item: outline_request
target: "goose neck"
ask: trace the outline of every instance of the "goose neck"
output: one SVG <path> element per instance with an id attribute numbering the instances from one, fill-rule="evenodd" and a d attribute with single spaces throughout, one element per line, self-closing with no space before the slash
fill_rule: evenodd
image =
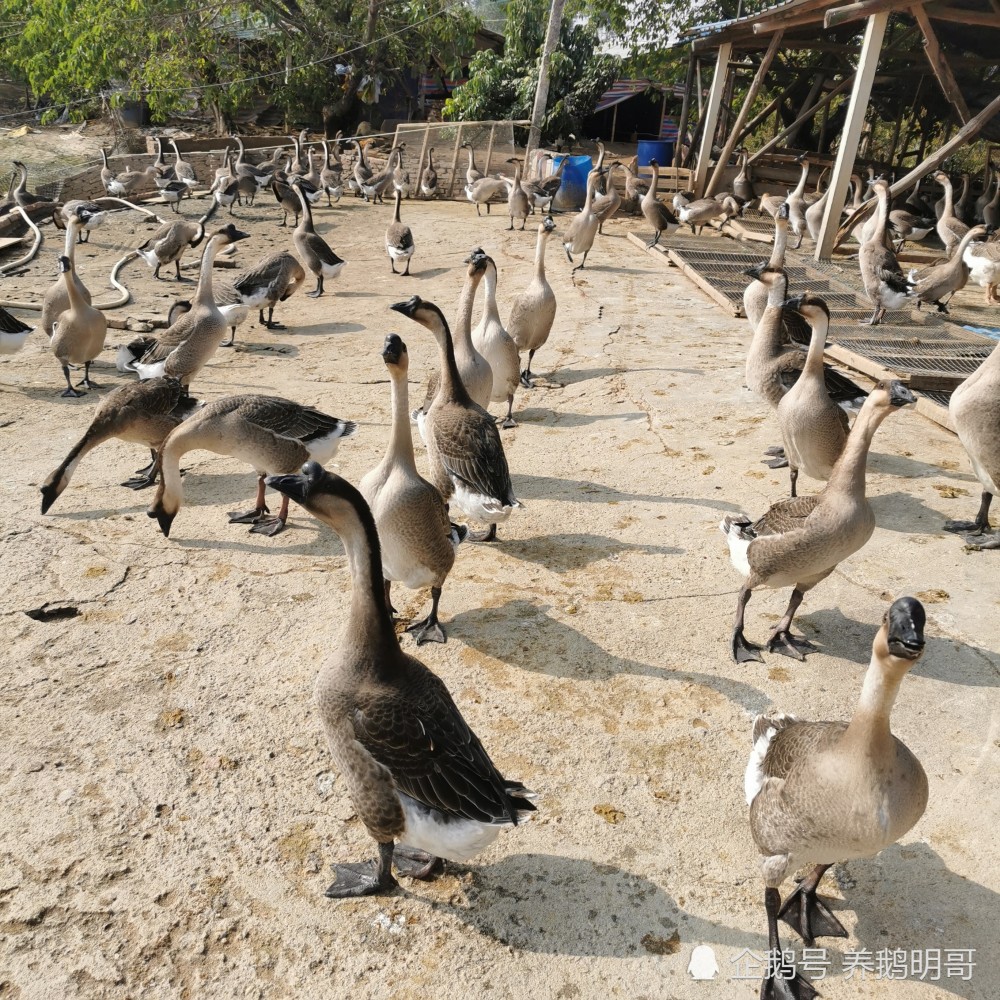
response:
<path id="1" fill-rule="evenodd" d="M 875 433 L 884 418 L 888 414 L 888 410 L 875 410 L 870 403 L 874 396 L 870 396 L 858 415 L 847 439 L 844 449 L 831 474 L 827 490 L 831 492 L 846 493 L 857 499 L 863 499 L 865 495 L 866 471 L 868 453 Z"/>
<path id="2" fill-rule="evenodd" d="M 812 327 L 812 332 L 804 369 L 811 374 L 822 375 L 824 360 L 824 352 L 828 330 L 829 321 L 825 314 L 821 314 L 811 321 Z"/>
<path id="3" fill-rule="evenodd" d="M 469 398 L 458 370 L 452 337 L 446 322 L 439 318 L 430 328 L 438 345 L 441 368 L 439 398 L 462 402 L 468 402 Z"/>
<path id="4" fill-rule="evenodd" d="M 799 181 L 793 193 L 800 198 L 803 194 L 807 181 L 810 166 L 808 161 L 804 161 L 801 166 L 801 172 Z"/>
<path id="5" fill-rule="evenodd" d="M 484 277 L 485 293 L 485 298 L 484 315 L 490 320 L 494 320 L 498 323 L 500 319 L 496 297 L 497 285 L 497 273 L 495 265 L 491 262 L 487 266 Z"/>
<path id="6" fill-rule="evenodd" d="M 891 746 L 890 714 L 899 689 L 902 675 L 893 676 L 884 670 L 878 656 L 873 654 L 864 681 L 856 710 L 844 736 L 845 742 L 852 742 L 867 748 L 871 756 L 882 756 Z"/>
<path id="7" fill-rule="evenodd" d="M 79 290 L 75 273 L 75 268 L 71 259 L 70 267 L 63 274 L 64 281 L 67 292 L 70 308 L 74 312 L 84 304 L 84 300 Z"/>
<path id="8" fill-rule="evenodd" d="M 198 288 L 195 297 L 196 302 L 203 305 L 214 305 L 213 280 L 213 270 L 215 257 L 221 244 L 214 236 L 208 243 L 203 253 L 200 272 Z"/>
<path id="9" fill-rule="evenodd" d="M 390 368 L 391 398 L 391 431 L 387 456 L 397 465 L 409 471 L 416 471 L 415 459 L 410 428 L 410 418 L 408 406 L 408 384 L 406 371 L 395 365 Z"/>
<path id="10" fill-rule="evenodd" d="M 784 264 L 785 255 L 788 238 L 788 225 L 787 220 L 778 218 L 776 221 L 774 238 L 772 252 L 769 262 L 769 267 L 774 268 L 781 268 Z"/>
<path id="11" fill-rule="evenodd" d="M 534 264 L 536 277 L 540 279 L 545 279 L 545 255 L 546 243 L 548 234 L 544 227 L 540 227 L 537 239 Z"/>
<path id="12" fill-rule="evenodd" d="M 454 342 L 461 346 L 466 355 L 471 354 L 473 349 L 471 337 L 471 327 L 474 302 L 482 276 L 481 271 L 467 276 L 462 288 L 458 302 L 456 313 L 456 324 L 453 334 Z"/>

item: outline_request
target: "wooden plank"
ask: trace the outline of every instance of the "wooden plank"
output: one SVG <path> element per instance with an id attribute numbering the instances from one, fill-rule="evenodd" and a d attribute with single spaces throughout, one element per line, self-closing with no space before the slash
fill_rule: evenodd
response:
<path id="1" fill-rule="evenodd" d="M 741 300 L 735 303 L 714 286 L 709 280 L 696 269 L 684 261 L 683 256 L 676 251 L 667 247 L 667 255 L 670 259 L 682 272 L 685 276 L 700 288 L 725 310 L 737 318 L 745 316 Z"/>
<path id="2" fill-rule="evenodd" d="M 860 1 L 838 7 L 834 7 L 827 10 L 824 17 L 824 28 L 828 30 L 836 26 L 867 17 L 883 11 L 898 11 L 900 6 L 899 0 L 858 0 Z M 922 6 L 922 2 L 914 5 L 915 6 Z"/>
<path id="3" fill-rule="evenodd" d="M 837 156 L 831 174 L 826 202 L 814 256 L 818 260 L 830 257 L 837 237 L 837 223 L 840 219 L 853 169 L 889 16 L 886 10 L 870 16 L 867 22 L 846 119 L 841 135 Z"/>
<path id="4" fill-rule="evenodd" d="M 714 134 L 719 115 L 723 90 L 726 80 L 726 68 L 729 62 L 732 50 L 732 43 L 724 42 L 719 48 L 707 106 L 705 112 L 701 143 L 697 161 L 694 188 L 696 198 L 700 197 L 707 180 Z"/>
<path id="5" fill-rule="evenodd" d="M 2 237 L 0 240 L 0 252 L 11 247 L 16 246 L 22 243 L 24 237 Z"/>
<path id="6" fill-rule="evenodd" d="M 971 25 L 976 25 L 1000 29 L 1000 8 L 995 3 L 993 12 L 961 9 L 937 4 L 930 4 L 925 8 L 932 19 Z"/>
<path id="7" fill-rule="evenodd" d="M 909 8 L 925 39 L 925 54 L 942 90 L 949 101 L 955 108 L 963 125 L 970 121 L 971 115 L 947 59 L 942 50 L 928 16 L 922 5 L 916 5 Z"/>
<path id="8" fill-rule="evenodd" d="M 721 181 L 722 175 L 728 164 L 729 159 L 740 137 L 741 131 L 749 114 L 750 109 L 758 94 L 783 37 L 783 32 L 779 30 L 772 36 L 769 46 L 758 67 L 737 118 L 729 131 L 729 135 L 705 190 L 705 197 L 710 197 L 714 192 Z"/>

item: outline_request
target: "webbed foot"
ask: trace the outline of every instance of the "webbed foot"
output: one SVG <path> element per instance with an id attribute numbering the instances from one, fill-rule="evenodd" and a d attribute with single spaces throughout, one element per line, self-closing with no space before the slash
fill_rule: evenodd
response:
<path id="1" fill-rule="evenodd" d="M 242 513 L 238 512 L 230 512 L 228 515 L 230 523 L 243 523 L 256 524 L 265 514 L 269 514 L 270 510 L 265 506 L 260 508 L 256 508 Z"/>
<path id="2" fill-rule="evenodd" d="M 156 473 L 131 477 L 119 485 L 136 491 L 148 488 L 156 484 Z"/>
<path id="3" fill-rule="evenodd" d="M 420 880 L 432 880 L 435 876 L 443 871 L 444 865 L 441 859 L 427 852 L 401 845 L 396 845 L 393 856 L 393 863 L 398 873 L 403 876 Z"/>
<path id="4" fill-rule="evenodd" d="M 734 662 L 739 663 L 754 661 L 763 662 L 763 658 L 759 654 L 763 647 L 748 641 L 745 637 L 742 628 L 734 629 L 731 639 L 731 652 Z"/>
<path id="5" fill-rule="evenodd" d="M 516 421 L 511 417 L 506 417 L 500 424 L 501 429 L 512 429 L 517 427 Z"/>
<path id="6" fill-rule="evenodd" d="M 812 1000 L 819 995 L 818 991 L 813 987 L 810 981 L 795 971 L 794 965 L 787 965 L 781 964 L 780 973 L 775 972 L 765 978 L 761 983 L 760 996 L 761 1000 Z"/>
<path id="7" fill-rule="evenodd" d="M 768 468 L 775 469 L 779 469 L 788 467 L 789 463 L 787 458 L 782 456 L 783 457 L 776 457 L 766 460 L 762 460 L 762 464 L 765 464 Z"/>
<path id="8" fill-rule="evenodd" d="M 824 900 L 816 894 L 813 877 L 808 877 L 798 884 L 784 901 L 777 916 L 798 933 L 808 947 L 813 947 L 815 937 L 847 937 L 848 933 L 841 923 L 831 911 Z"/>
<path id="9" fill-rule="evenodd" d="M 404 631 L 409 632 L 414 632 L 417 645 L 421 645 L 427 642 L 445 643 L 447 639 L 446 633 L 436 618 L 429 615 L 420 621 L 411 623 Z"/>
<path id="10" fill-rule="evenodd" d="M 59 395 L 64 398 L 77 398 L 81 397 L 86 394 L 71 388 L 68 388 Z"/>
<path id="11" fill-rule="evenodd" d="M 763 453 L 769 456 L 776 457 L 785 455 L 785 450 L 783 446 L 769 446 Z"/>
<path id="12" fill-rule="evenodd" d="M 334 865 L 335 881 L 324 891 L 327 898 L 348 898 L 372 895 L 388 895 L 399 885 L 389 870 L 379 872 L 379 865 L 374 861 L 359 863 L 343 863 Z"/>
<path id="13" fill-rule="evenodd" d="M 262 517 L 257 519 L 250 529 L 250 533 L 262 534 L 269 537 L 273 537 L 285 530 L 286 524 L 282 518 L 278 517 Z"/>
<path id="14" fill-rule="evenodd" d="M 966 536 L 965 541 L 967 545 L 976 550 L 981 550 L 1000 549 L 1000 534 L 992 534 L 979 533 Z"/>
<path id="15" fill-rule="evenodd" d="M 807 652 L 817 651 L 817 647 L 803 637 L 793 635 L 788 629 L 774 632 L 770 637 L 767 644 L 768 652 L 778 653 L 804 662 Z"/>
<path id="16" fill-rule="evenodd" d="M 466 536 L 466 540 L 476 542 L 492 542 L 496 540 L 497 532 L 495 523 L 492 523 L 487 531 L 475 532 L 470 531 Z"/>
<path id="17" fill-rule="evenodd" d="M 534 383 L 526 371 L 525 371 L 520 374 L 520 378 L 519 380 L 521 385 L 526 388 L 534 388 Z"/>
<path id="18" fill-rule="evenodd" d="M 970 532 L 979 533 L 983 531 L 983 525 L 977 521 L 957 520 L 948 520 L 942 526 L 943 530 L 952 533 L 961 533 Z"/>

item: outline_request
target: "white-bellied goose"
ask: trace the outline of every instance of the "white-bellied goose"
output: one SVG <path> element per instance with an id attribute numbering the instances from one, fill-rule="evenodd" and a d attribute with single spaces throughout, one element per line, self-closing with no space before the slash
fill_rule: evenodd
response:
<path id="1" fill-rule="evenodd" d="M 252 532 L 274 537 L 284 529 L 287 520 L 288 500 L 283 496 L 279 514 L 272 518 L 265 502 L 265 478 L 268 473 L 284 473 L 309 460 L 324 464 L 334 456 L 342 438 L 353 435 L 356 424 L 326 414 L 314 408 L 279 397 L 246 394 L 225 397 L 207 404 L 169 433 L 159 451 L 162 476 L 154 501 L 147 513 L 157 520 L 163 535 L 169 537 L 171 526 L 183 502 L 183 485 L 179 464 L 184 453 L 200 449 L 241 459 L 252 465 L 258 476 L 258 490 L 254 510 L 229 514 L 229 523 L 250 523 Z"/>
<path id="2" fill-rule="evenodd" d="M 836 862 L 873 856 L 905 835 L 923 815 L 928 800 L 928 780 L 916 756 L 890 730 L 890 715 L 901 681 L 924 653 L 926 612 L 914 597 L 901 597 L 889 607 L 874 641 L 871 659 L 851 722 L 809 722 L 782 713 L 754 719 L 751 752 L 744 781 L 752 837 L 761 855 L 770 953 L 779 957 L 768 969 L 760 990 L 761 1000 L 807 1000 L 819 994 L 785 957 L 779 938 L 778 919 L 784 919 L 811 948 L 817 936 L 848 936 L 844 927 L 815 891 L 826 870 Z M 780 887 L 787 876 L 805 865 L 816 867 L 781 903 Z"/>
<path id="3" fill-rule="evenodd" d="M 741 148 L 739 157 L 737 174 L 733 181 L 733 194 L 742 205 L 746 205 L 755 198 L 751 174 L 748 161 L 750 152 L 745 148 Z"/>
<path id="4" fill-rule="evenodd" d="M 67 309 L 56 318 L 52 330 L 51 347 L 53 354 L 60 363 L 68 388 L 61 393 L 63 397 L 78 397 L 84 394 L 73 388 L 69 373 L 69 366 L 84 365 L 84 376 L 79 385 L 90 389 L 99 388 L 89 380 L 90 365 L 103 350 L 107 327 L 106 319 L 102 312 L 94 307 L 79 293 L 71 260 L 66 256 L 59 256 L 59 265 L 65 285 L 68 304 Z"/>
<path id="5" fill-rule="evenodd" d="M 156 451 L 170 432 L 202 404 L 189 396 L 179 380 L 171 378 L 156 378 L 143 382 L 134 382 L 118 386 L 101 401 L 85 433 L 41 486 L 41 513 L 45 514 L 68 486 L 72 476 L 84 456 L 105 442 L 114 438 L 145 445 L 151 450 L 151 463 L 121 484 L 135 491 L 154 485 L 159 468 Z"/>
<path id="6" fill-rule="evenodd" d="M 582 254 L 581 263 L 572 268 L 572 273 L 584 268 L 588 254 L 592 248 L 599 225 L 599 220 L 593 209 L 593 201 L 599 177 L 597 170 L 591 170 L 588 174 L 584 204 L 567 228 L 563 242 L 565 253 L 570 263 L 574 263 L 574 254 Z"/>
<path id="7" fill-rule="evenodd" d="M 14 354 L 23 347 L 28 337 L 34 328 L 24 323 L 0 306 L 0 354 Z"/>
<path id="8" fill-rule="evenodd" d="M 454 563 L 457 548 L 467 532 L 450 523 L 447 506 L 439 490 L 419 474 L 416 467 L 409 423 L 407 374 L 408 356 L 406 345 L 397 334 L 388 334 L 381 354 L 390 376 L 391 394 L 391 431 L 387 450 L 380 464 L 361 479 L 359 488 L 369 505 L 377 527 L 382 551 L 382 571 L 385 578 L 385 601 L 390 614 L 396 614 L 391 602 L 391 583 L 397 580 L 410 589 L 431 588 L 432 610 L 425 618 L 408 626 L 406 631 L 415 632 L 418 645 L 428 641 L 446 642 L 446 635 L 438 620 L 438 607 L 444 582 Z"/>
<path id="9" fill-rule="evenodd" d="M 60 314 L 69 308 L 69 298 L 64 275 L 60 275 L 46 291 L 43 297 L 39 328 L 51 340 L 53 325 Z M 92 300 L 91 294 L 77 274 L 75 266 L 75 256 L 77 241 L 77 235 L 80 225 L 79 217 L 71 216 L 67 222 L 64 246 L 64 255 L 72 262 L 69 274 L 79 296 L 89 305 Z"/>
<path id="10" fill-rule="evenodd" d="M 969 172 L 963 172 L 961 176 L 962 184 L 962 189 L 958 199 L 954 202 L 954 215 L 964 224 L 969 225 L 972 215 L 971 192 L 971 178 Z"/>
<path id="11" fill-rule="evenodd" d="M 960 440 L 968 455 L 974 472 L 982 487 L 981 506 L 974 521 L 949 520 L 944 526 L 945 530 L 958 533 L 972 532 L 967 538 L 968 543 L 978 549 L 1000 549 L 1000 535 L 990 532 L 989 511 L 992 499 L 1000 490 L 1000 349 L 995 348 L 987 359 L 953 391 L 949 405 L 949 415 Z"/>
<path id="12" fill-rule="evenodd" d="M 152 176 L 156 187 L 162 190 L 167 185 L 178 180 L 173 166 L 166 163 L 163 151 L 162 140 L 154 135 L 153 140 L 156 147 L 156 156 L 152 165 Z"/>
<path id="13" fill-rule="evenodd" d="M 625 184 L 627 199 L 641 201 L 649 189 L 650 182 L 639 177 L 637 170 L 638 158 L 634 156 L 625 166 L 626 173 Z M 560 163 L 560 169 L 564 166 L 569 157 L 564 157 Z"/>
<path id="14" fill-rule="evenodd" d="M 1000 168 L 996 173 L 994 192 L 993 196 L 984 206 L 982 213 L 982 222 L 992 230 L 1000 229 Z"/>
<path id="15" fill-rule="evenodd" d="M 801 167 L 800 179 L 796 187 L 790 191 L 785 199 L 789 209 L 789 226 L 798 238 L 793 249 L 798 249 L 801 245 L 803 236 L 807 231 L 805 212 L 808 206 L 805 200 L 804 191 L 810 167 L 810 161 L 803 155 L 799 160 Z"/>
<path id="16" fill-rule="evenodd" d="M 948 313 L 947 304 L 956 292 L 964 288 L 970 276 L 970 268 L 965 256 L 972 242 L 979 237 L 986 234 L 986 227 L 980 225 L 969 229 L 959 242 L 948 261 L 919 271 L 911 270 L 907 278 L 913 285 L 913 294 L 916 298 L 919 307 L 921 303 L 935 304 L 939 312 Z"/>
<path id="17" fill-rule="evenodd" d="M 197 182 L 197 177 L 193 165 L 187 161 L 183 159 L 175 141 L 172 137 L 169 141 L 173 149 L 176 159 L 174 166 L 174 172 L 177 180 L 182 181 L 190 187 L 196 186 Z"/>
<path id="18" fill-rule="evenodd" d="M 324 278 L 337 278 L 346 265 L 346 261 L 339 257 L 322 236 L 316 233 L 314 229 L 311 207 L 302 190 L 303 179 L 294 175 L 289 181 L 299 199 L 302 212 L 302 220 L 293 233 L 293 244 L 307 267 L 317 277 L 317 285 L 313 291 L 305 293 L 309 297 L 317 298 L 324 293 Z"/>
<path id="19" fill-rule="evenodd" d="M 759 265 L 744 272 L 752 279 L 745 289 L 743 296 L 744 311 L 752 330 L 755 330 L 768 304 L 769 286 L 756 277 Z M 784 270 L 789 227 L 787 206 L 781 206 L 775 217 L 775 228 L 771 255 L 766 265 L 767 272 L 771 273 Z"/>
<path id="20" fill-rule="evenodd" d="M 507 189 L 507 182 L 500 178 L 484 177 L 471 184 L 466 186 L 464 190 L 467 199 L 477 207 L 477 216 L 481 216 L 480 206 L 485 205 L 488 216 L 490 212 L 491 199 Z"/>
<path id="21" fill-rule="evenodd" d="M 448 323 L 437 306 L 414 296 L 409 300 L 391 305 L 392 309 L 422 325 L 432 333 L 438 345 L 441 370 L 438 389 L 425 416 L 425 436 L 433 481 L 447 501 L 453 497 L 456 504 L 470 520 L 490 525 L 487 532 L 469 536 L 472 541 L 493 541 L 496 537 L 497 524 L 508 519 L 514 508 L 523 506 L 514 496 L 508 465 L 496 423 L 489 413 L 470 398 L 460 378 Z"/>
<path id="22" fill-rule="evenodd" d="M 510 218 L 510 223 L 508 230 L 514 230 L 514 221 L 519 218 L 522 222 L 521 231 L 525 228 L 526 220 L 532 209 L 528 196 L 521 184 L 521 162 L 516 160 L 514 177 L 508 192 L 508 214 Z"/>
<path id="23" fill-rule="evenodd" d="M 876 430 L 885 418 L 900 408 L 917 400 L 901 382 L 884 380 L 876 384 L 861 409 L 842 452 L 821 494 L 779 501 L 755 522 L 745 514 L 725 516 L 719 527 L 726 536 L 733 565 L 746 579 L 738 598 L 730 649 L 734 662 L 760 660 L 760 647 L 747 641 L 743 633 L 745 608 L 754 589 L 794 588 L 784 615 L 767 641 L 767 650 L 802 660 L 806 651 L 816 648 L 806 639 L 791 634 L 792 621 L 805 593 L 832 573 L 839 563 L 862 548 L 875 530 L 875 517 L 864 493 L 867 455 Z"/>
<path id="24" fill-rule="evenodd" d="M 363 144 L 354 139 L 356 158 L 352 170 L 357 196 L 363 196 L 363 186 L 368 183 L 373 175 L 373 172 L 365 159 L 364 148 Z"/>
<path id="25" fill-rule="evenodd" d="M 942 211 L 937 221 L 936 230 L 949 255 L 965 234 L 969 227 L 955 215 L 953 201 L 953 189 L 950 177 L 944 172 L 940 170 L 934 173 L 933 177 L 944 189 Z"/>
<path id="26" fill-rule="evenodd" d="M 27 183 L 28 171 L 26 166 L 23 162 L 14 160 L 13 162 L 20 172 L 20 179 L 12 191 L 12 196 L 16 205 L 27 211 L 33 208 L 43 208 L 49 205 L 53 211 L 57 208 L 57 203 L 52 200 L 27 191 Z"/>
<path id="27" fill-rule="evenodd" d="M 315 696 L 330 749 L 357 814 L 378 846 L 378 861 L 361 864 L 338 864 L 326 896 L 340 898 L 390 893 L 397 885 L 392 866 L 405 875 L 426 879 L 440 866 L 440 857 L 465 862 L 494 841 L 502 827 L 514 826 L 534 810 L 533 795 L 520 782 L 504 779 L 464 719 L 441 680 L 419 661 L 401 651 L 384 598 L 379 535 L 372 514 L 360 493 L 346 481 L 309 462 L 298 476 L 270 477 L 268 483 L 309 510 L 338 534 L 347 553 L 352 579 L 352 594 L 343 638 L 316 678 Z"/>
<path id="28" fill-rule="evenodd" d="M 545 275 L 545 249 L 548 236 L 555 230 L 555 223 L 551 216 L 546 216 L 538 227 L 533 278 L 527 287 L 512 300 L 507 331 L 520 353 L 528 351 L 527 367 L 520 374 L 520 383 L 527 388 L 533 388 L 530 367 L 534 354 L 547 342 L 555 317 L 557 304 L 555 295 Z"/>
<path id="29" fill-rule="evenodd" d="M 659 164 L 655 159 L 651 159 L 649 164 L 652 170 L 653 176 L 649 188 L 644 195 L 640 204 L 645 220 L 654 230 L 654 237 L 647 245 L 647 249 L 657 244 L 665 231 L 668 235 L 677 229 L 678 221 L 669 207 L 658 199 L 657 192 L 659 177 Z"/>
<path id="30" fill-rule="evenodd" d="M 402 152 L 400 152 L 397 159 L 397 163 L 392 175 L 392 184 L 395 192 L 398 192 L 403 197 L 407 199 L 411 198 L 412 184 L 409 172 L 403 168 Z"/>
<path id="31" fill-rule="evenodd" d="M 460 147 L 468 150 L 468 165 L 466 171 L 466 175 L 467 185 L 471 186 L 485 175 L 476 168 L 474 153 L 474 146 L 470 143 L 466 142 Z"/>
<path id="32" fill-rule="evenodd" d="M 609 168 L 606 183 L 607 193 L 594 199 L 593 209 L 598 219 L 598 234 L 603 236 L 603 224 L 611 219 L 616 213 L 620 207 L 622 202 L 621 196 L 614 184 L 614 171 L 623 165 L 619 162 L 613 162 Z"/>
<path id="33" fill-rule="evenodd" d="M 127 171 L 116 175 L 109 166 L 107 150 L 101 146 L 103 166 L 101 172 L 101 179 L 107 193 L 115 197 L 128 198 L 152 181 L 152 166 L 143 171 Z"/>
<path id="34" fill-rule="evenodd" d="M 974 221 L 985 223 L 984 212 L 986 206 L 991 200 L 990 189 L 995 179 L 999 176 L 994 167 L 992 160 L 988 159 L 986 165 L 986 169 L 982 191 L 975 201 L 973 216 Z"/>
<path id="35" fill-rule="evenodd" d="M 497 270 L 494 260 L 487 256 L 484 280 L 485 289 L 483 314 L 480 321 L 471 333 L 472 344 L 490 365 L 493 380 L 490 398 L 492 402 L 508 403 L 507 413 L 501 425 L 505 430 L 517 426 L 512 415 L 513 400 L 520 381 L 519 355 L 517 346 L 503 326 L 499 313 L 496 296 L 497 288 Z M 474 256 L 482 250 L 474 251 Z"/>
<path id="36" fill-rule="evenodd" d="M 264 258 L 252 267 L 242 272 L 230 281 L 221 283 L 216 299 L 220 307 L 237 304 L 259 311 L 259 323 L 268 330 L 284 329 L 283 325 L 274 321 L 273 314 L 276 304 L 287 300 L 305 282 L 306 272 L 295 256 L 287 251 L 281 251 Z M 263 313 L 265 308 L 269 311 L 266 320 Z"/>
<path id="37" fill-rule="evenodd" d="M 197 247 L 202 241 L 205 235 L 205 224 L 212 212 L 197 221 L 180 221 L 164 224 L 151 233 L 137 248 L 137 253 L 152 270 L 154 279 L 161 280 L 159 272 L 163 266 L 174 262 L 177 282 L 182 280 L 180 264 L 184 254 L 188 249 Z"/>
<path id="38" fill-rule="evenodd" d="M 895 254 L 887 245 L 886 228 L 888 213 L 888 181 L 878 177 L 871 185 L 878 200 L 875 226 L 869 239 L 862 243 L 859 252 L 859 267 L 866 292 L 873 306 L 872 316 L 866 321 L 867 325 L 877 325 L 881 322 L 887 310 L 902 309 L 910 300 L 912 287 L 901 269 Z"/>
<path id="39" fill-rule="evenodd" d="M 63 204 L 53 211 L 52 217 L 53 223 L 57 229 L 66 229 L 71 218 L 75 217 L 80 223 L 77 238 L 79 243 L 89 242 L 89 231 L 101 227 L 108 213 L 95 202 L 79 199 L 75 199 Z M 86 240 L 83 233 L 87 234 Z"/>
<path id="40" fill-rule="evenodd" d="M 974 242 L 965 249 L 963 259 L 969 270 L 970 279 L 986 289 L 986 304 L 993 304 L 1000 301 L 1000 297 L 995 293 L 1000 282 L 1000 242 L 995 231 L 989 242 Z"/>
<path id="41" fill-rule="evenodd" d="M 386 252 L 390 259 L 392 272 L 396 275 L 395 262 L 399 260 L 406 260 L 404 276 L 409 275 L 410 262 L 415 251 L 415 245 L 412 232 L 409 226 L 401 222 L 400 211 L 402 193 L 399 189 L 395 191 L 393 219 L 385 231 L 385 240 Z"/>
<path id="42" fill-rule="evenodd" d="M 677 209 L 677 216 L 679 223 L 689 225 L 694 235 L 700 235 L 705 225 L 717 219 L 722 219 L 724 223 L 740 214 L 740 206 L 731 195 L 726 195 L 721 201 L 715 197 L 699 199 L 685 202 Z"/>
<path id="43" fill-rule="evenodd" d="M 434 150 L 432 146 L 428 150 L 427 165 L 420 174 L 419 179 L 420 192 L 422 197 L 426 199 L 432 199 L 435 195 L 437 191 L 438 181 L 438 176 L 436 171 L 433 166 L 433 154 Z"/>
<path id="44" fill-rule="evenodd" d="M 550 209 L 553 200 L 560 188 L 568 157 L 563 156 L 554 172 L 549 176 L 530 181 L 526 187 L 535 207 L 545 211 Z M 544 159 L 550 160 L 554 158 L 548 153 Z"/>
<path id="45" fill-rule="evenodd" d="M 236 229 L 235 225 L 230 223 L 211 234 L 203 252 L 198 285 L 189 311 L 181 315 L 172 326 L 167 329 L 133 366 L 142 380 L 163 375 L 177 377 L 186 387 L 214 355 L 230 325 L 215 299 L 213 284 L 213 269 L 215 256 L 223 246 L 248 238 L 249 234 Z"/>
<path id="46" fill-rule="evenodd" d="M 322 190 L 326 192 L 328 199 L 328 207 L 332 207 L 334 201 L 339 202 L 343 192 L 343 168 L 338 155 L 335 153 L 335 163 L 330 163 L 329 143 L 325 138 L 322 142 L 324 152 L 323 167 L 320 172 L 320 182 Z"/>

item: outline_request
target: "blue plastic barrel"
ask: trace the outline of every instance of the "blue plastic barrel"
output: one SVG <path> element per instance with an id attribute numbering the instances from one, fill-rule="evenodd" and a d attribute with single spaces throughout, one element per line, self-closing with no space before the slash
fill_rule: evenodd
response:
<path id="1" fill-rule="evenodd" d="M 651 159 L 656 159 L 660 166 L 667 166 L 672 164 L 675 146 L 675 142 L 671 140 L 640 140 L 637 145 L 638 167 L 648 167 Z"/>
<path id="2" fill-rule="evenodd" d="M 592 157 L 579 155 L 568 157 L 568 161 L 562 175 L 562 182 L 553 203 L 553 208 L 558 211 L 570 211 L 578 209 L 583 205 L 586 194 L 587 176 L 593 168 Z M 563 155 L 556 155 L 552 161 L 552 173 L 557 170 L 562 160 L 567 158 Z"/>

